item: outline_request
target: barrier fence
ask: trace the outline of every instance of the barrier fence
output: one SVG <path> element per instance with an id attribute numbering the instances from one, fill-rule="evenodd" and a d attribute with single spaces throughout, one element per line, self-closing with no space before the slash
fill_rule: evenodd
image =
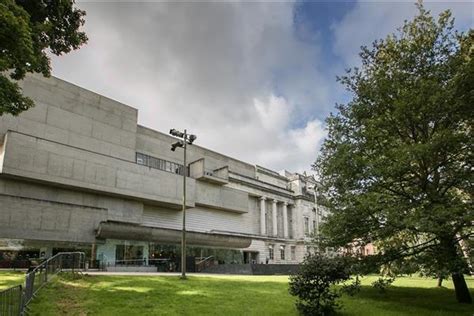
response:
<path id="1" fill-rule="evenodd" d="M 23 293 L 22 289 L 22 285 L 19 285 L 0 291 L 0 315 L 4 316 L 12 316 L 21 315 L 22 301 L 22 297 Z"/>
<path id="2" fill-rule="evenodd" d="M 42 287 L 61 271 L 70 271 L 73 273 L 79 272 L 85 268 L 85 254 L 82 252 L 62 252 L 46 260 L 26 274 L 24 287 L 20 285 L 9 288 L 0 292 L 0 316 L 14 316 L 23 315 L 27 312 L 28 305 Z"/>

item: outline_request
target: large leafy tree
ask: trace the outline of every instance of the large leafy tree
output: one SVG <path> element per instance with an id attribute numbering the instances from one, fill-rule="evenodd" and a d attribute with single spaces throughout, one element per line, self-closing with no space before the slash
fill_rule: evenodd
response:
<path id="1" fill-rule="evenodd" d="M 339 79 L 354 96 L 347 104 L 337 106 L 338 112 L 327 119 L 328 134 L 319 157 L 314 166 L 320 175 L 324 194 L 331 212 L 323 229 L 328 245 L 340 247 L 352 247 L 357 244 L 377 243 L 380 247 L 380 254 L 365 259 L 379 265 L 408 263 L 431 275 L 450 274 L 453 280 L 458 301 L 468 303 L 472 301 L 463 275 L 469 268 L 468 245 L 473 236 L 474 213 L 472 208 L 473 176 L 474 48 L 474 30 L 461 34 L 453 30 L 453 20 L 449 11 L 442 12 L 436 20 L 419 2 L 417 16 L 411 21 L 406 21 L 398 32 L 374 43 L 371 48 L 361 47 L 361 67 L 350 70 Z"/>
<path id="2" fill-rule="evenodd" d="M 16 115 L 32 106 L 34 102 L 27 97 L 23 96 L 20 88 L 16 81 L 23 79 L 26 73 L 41 73 L 45 76 L 50 76 L 50 63 L 48 52 L 58 55 L 77 49 L 88 40 L 85 33 L 78 31 L 84 23 L 85 12 L 74 7 L 74 0 L 0 0 L 0 114 L 9 113 Z"/>

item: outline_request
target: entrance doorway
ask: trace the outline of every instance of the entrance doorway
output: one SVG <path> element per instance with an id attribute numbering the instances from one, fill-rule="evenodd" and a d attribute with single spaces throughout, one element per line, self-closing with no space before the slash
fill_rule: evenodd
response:
<path id="1" fill-rule="evenodd" d="M 257 264 L 258 262 L 258 252 L 246 251 L 243 252 L 244 258 L 244 263 L 247 264 Z"/>

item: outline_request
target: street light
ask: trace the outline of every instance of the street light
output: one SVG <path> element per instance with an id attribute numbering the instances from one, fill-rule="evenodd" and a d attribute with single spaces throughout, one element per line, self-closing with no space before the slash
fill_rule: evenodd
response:
<path id="1" fill-rule="evenodd" d="M 186 219 L 186 183 L 187 169 L 186 154 L 187 144 L 191 145 L 195 141 L 198 136 L 191 134 L 188 135 L 186 129 L 182 132 L 175 129 L 170 129 L 169 133 L 174 136 L 181 139 L 171 145 L 171 151 L 175 151 L 177 147 L 182 147 L 184 155 L 183 163 L 184 167 L 183 176 L 183 199 L 182 210 L 183 214 L 182 219 L 182 228 L 181 251 L 181 278 L 184 279 L 186 278 Z"/>

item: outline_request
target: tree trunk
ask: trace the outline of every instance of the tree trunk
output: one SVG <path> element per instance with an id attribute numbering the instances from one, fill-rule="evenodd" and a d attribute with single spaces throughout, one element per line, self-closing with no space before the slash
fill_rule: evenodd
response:
<path id="1" fill-rule="evenodd" d="M 465 303 L 470 304 L 472 303 L 472 299 L 463 274 L 461 273 L 454 273 L 453 275 L 452 273 L 452 278 L 455 290 L 456 296 L 457 299 L 459 303 Z"/>
<path id="2" fill-rule="evenodd" d="M 438 285 L 436 286 L 441 287 L 442 287 L 443 277 L 439 276 L 438 279 Z"/>

